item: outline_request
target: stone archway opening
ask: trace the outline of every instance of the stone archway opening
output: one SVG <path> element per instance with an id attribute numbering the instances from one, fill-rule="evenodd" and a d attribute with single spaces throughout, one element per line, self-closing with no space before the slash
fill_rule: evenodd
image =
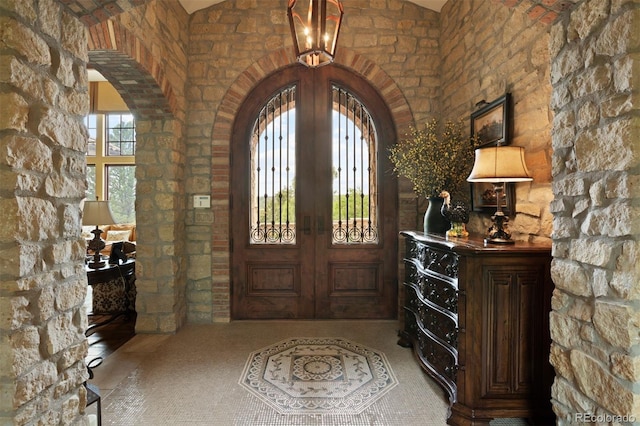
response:
<path id="1" fill-rule="evenodd" d="M 136 299 L 136 332 L 175 332 L 186 320 L 185 272 L 186 268 L 183 254 L 185 245 L 184 220 L 185 209 L 184 182 L 183 177 L 184 159 L 180 125 L 176 119 L 176 98 L 159 62 L 135 36 L 117 22 L 107 21 L 89 28 L 89 67 L 96 69 L 114 86 L 136 119 L 136 234 L 137 238 L 136 277 L 137 294 Z"/>

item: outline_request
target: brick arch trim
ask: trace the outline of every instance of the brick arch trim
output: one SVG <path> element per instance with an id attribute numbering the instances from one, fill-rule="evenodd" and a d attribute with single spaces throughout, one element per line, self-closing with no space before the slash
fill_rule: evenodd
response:
<path id="1" fill-rule="evenodd" d="M 222 99 L 219 110 L 214 123 L 213 130 L 214 146 L 229 144 L 234 119 L 244 99 L 253 88 L 264 78 L 278 70 L 295 63 L 292 49 L 283 48 L 259 59 L 246 69 L 231 85 Z M 386 101 L 396 127 L 396 134 L 401 134 L 401 130 L 406 129 L 414 120 L 408 103 L 399 87 L 385 71 L 369 59 L 347 48 L 340 48 L 334 62 L 360 75 L 374 87 Z M 225 192 L 220 196 L 225 197 L 229 194 Z"/>
<path id="2" fill-rule="evenodd" d="M 109 20 L 93 26 L 88 30 L 89 63 L 106 77 L 120 94 L 130 110 L 135 112 L 140 118 L 149 119 L 164 119 L 173 117 L 176 110 L 176 97 L 172 88 L 164 73 L 162 66 L 137 37 L 117 22 Z"/>

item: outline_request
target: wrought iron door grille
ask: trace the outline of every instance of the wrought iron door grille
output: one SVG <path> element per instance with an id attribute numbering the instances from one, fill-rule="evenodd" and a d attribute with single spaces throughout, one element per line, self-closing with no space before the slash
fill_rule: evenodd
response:
<path id="1" fill-rule="evenodd" d="M 377 137 L 374 123 L 367 109 L 359 100 L 346 90 L 334 85 L 332 89 L 333 95 L 333 115 L 332 119 L 333 141 L 333 171 L 334 175 L 333 186 L 333 244 L 370 244 L 378 242 L 377 216 Z"/>
<path id="2" fill-rule="evenodd" d="M 250 244 L 296 244 L 295 207 L 295 104 L 296 87 L 292 86 L 284 89 L 269 100 L 259 113 L 252 130 L 250 143 L 251 181 Z"/>

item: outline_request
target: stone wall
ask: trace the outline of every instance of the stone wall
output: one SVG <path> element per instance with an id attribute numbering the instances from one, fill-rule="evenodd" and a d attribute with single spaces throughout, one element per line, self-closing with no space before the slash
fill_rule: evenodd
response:
<path id="1" fill-rule="evenodd" d="M 552 277 L 556 286 L 552 300 L 551 329 L 552 340 L 551 361 L 557 372 L 552 390 L 553 404 L 559 424 L 588 424 L 586 416 L 600 416 L 597 424 L 615 424 L 640 421 L 640 357 L 639 353 L 640 299 L 640 242 L 640 117 L 637 96 L 640 85 L 640 3 L 632 1 L 584 1 L 565 19 L 553 26 L 550 43 L 552 61 L 551 76 L 553 87 L 552 106 L 555 112 L 553 127 L 553 200 L 551 208 L 554 216 Z"/>
<path id="2" fill-rule="evenodd" d="M 85 242 L 80 238 L 81 222 L 80 203 L 86 191 L 85 152 L 88 135 L 82 121 L 89 108 L 88 83 L 86 79 L 87 45 L 84 27 L 80 20 L 66 12 L 53 0 L 30 1 L 6 0 L 0 3 L 0 177 L 0 209 L 3 223 L 0 229 L 0 392 L 0 424 L 70 424 L 79 420 L 86 404 L 86 392 L 82 384 L 88 376 L 85 365 L 87 316 L 83 306 L 87 285 L 84 268 Z"/>
<path id="3" fill-rule="evenodd" d="M 187 215 L 188 285 L 189 322 L 227 321 L 230 315 L 229 181 L 230 130 L 234 111 L 242 101 L 242 96 L 264 76 L 265 70 L 275 71 L 294 62 L 290 32 L 287 21 L 285 0 L 235 0 L 222 3 L 193 14 L 190 26 L 188 87 L 187 194 L 212 194 L 212 210 L 189 210 Z M 361 74 L 381 91 L 393 88 L 398 92 L 384 93 L 390 102 L 395 102 L 394 95 L 407 100 L 410 109 L 401 112 L 420 120 L 437 114 L 439 109 L 439 83 L 438 14 L 409 2 L 397 1 L 362 0 L 345 2 L 345 19 L 336 62 Z M 401 193 L 400 228 L 415 228 L 415 198 L 409 185 L 402 185 Z M 397 134 L 403 134 L 406 129 L 399 129 Z M 376 75 L 385 76 L 376 81 Z M 223 106 L 223 99 L 230 101 Z"/>
<path id="4" fill-rule="evenodd" d="M 549 105 L 551 95 L 549 54 L 548 50 L 549 26 L 540 22 L 532 22 L 527 1 L 510 8 L 495 2 L 480 0 L 448 1 L 442 10 L 440 44 L 442 60 L 442 119 L 462 120 L 470 126 L 470 115 L 479 101 L 491 102 L 507 92 L 511 92 L 513 107 L 513 128 L 511 144 L 525 147 L 525 156 L 528 167 L 533 177 L 533 182 L 516 184 L 516 215 L 511 216 L 510 229 L 515 240 L 550 242 L 552 219 L 548 206 L 552 198 L 551 183 L 551 129 L 552 115 Z M 490 214 L 474 213 L 468 227 L 472 231 L 484 233 L 490 222 Z"/>

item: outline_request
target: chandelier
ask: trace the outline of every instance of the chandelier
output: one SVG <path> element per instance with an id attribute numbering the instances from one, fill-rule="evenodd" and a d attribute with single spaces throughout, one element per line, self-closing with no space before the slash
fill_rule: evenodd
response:
<path id="1" fill-rule="evenodd" d="M 331 63 L 334 60 L 338 37 L 344 11 L 340 0 L 289 0 L 288 9 L 288 17 L 297 59 L 301 63 L 309 67 L 316 67 Z"/>

